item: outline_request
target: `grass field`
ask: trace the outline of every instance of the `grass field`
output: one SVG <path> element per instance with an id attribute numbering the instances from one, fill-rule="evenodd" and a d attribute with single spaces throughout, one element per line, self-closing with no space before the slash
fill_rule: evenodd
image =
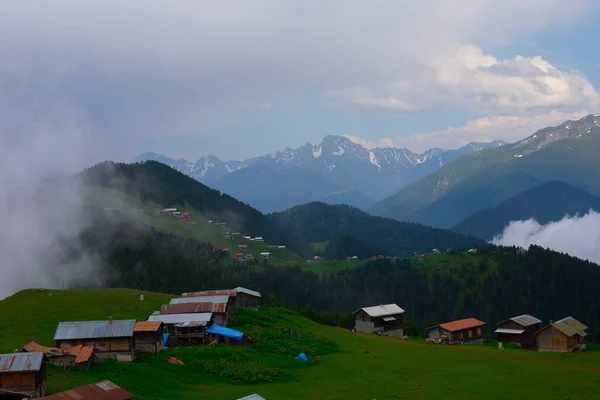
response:
<path id="1" fill-rule="evenodd" d="M 587 352 L 576 354 L 539 353 L 514 349 L 498 350 L 493 346 L 446 346 L 426 344 L 421 340 L 404 341 L 372 335 L 353 334 L 348 331 L 314 323 L 288 310 L 264 306 L 261 311 L 244 310 L 233 318 L 232 325 L 259 340 L 256 344 L 245 347 L 218 345 L 168 350 L 157 355 L 141 357 L 129 365 L 108 361 L 93 365 L 90 371 L 64 370 L 51 366 L 48 371 L 48 391 L 53 392 L 102 379 L 110 379 L 135 394 L 137 399 L 234 399 L 253 393 L 259 393 L 268 400 L 297 399 L 512 399 L 516 397 L 557 400 L 594 399 L 600 389 L 600 350 L 592 345 Z M 57 323 L 62 320 L 76 320 L 116 318 L 145 318 L 172 296 L 145 292 L 145 302 L 139 302 L 140 291 L 114 289 L 110 290 L 80 291 L 30 290 L 21 292 L 0 302 L 0 351 L 9 352 L 33 339 L 50 346 Z M 186 362 L 183 366 L 167 364 L 168 355 L 174 355 Z M 302 351 L 308 355 L 309 363 L 296 361 L 295 356 Z"/>

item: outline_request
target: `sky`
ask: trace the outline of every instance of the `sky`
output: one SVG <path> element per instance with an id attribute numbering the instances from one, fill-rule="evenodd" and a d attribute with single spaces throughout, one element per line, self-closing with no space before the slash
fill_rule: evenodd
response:
<path id="1" fill-rule="evenodd" d="M 26 155 L 30 146 L 44 153 L 43 168 L 51 170 L 74 169 L 104 160 L 131 161 L 142 152 L 152 151 L 193 160 L 211 153 L 224 160 L 247 158 L 319 141 L 326 135 L 344 135 L 368 147 L 393 146 L 419 151 L 432 147 L 456 148 L 471 141 L 518 140 L 541 128 L 600 111 L 600 53 L 598 49 L 600 3 L 596 0 L 422 0 L 384 1 L 228 0 L 128 1 L 98 0 L 7 0 L 0 2 L 0 140 L 7 154 Z"/>

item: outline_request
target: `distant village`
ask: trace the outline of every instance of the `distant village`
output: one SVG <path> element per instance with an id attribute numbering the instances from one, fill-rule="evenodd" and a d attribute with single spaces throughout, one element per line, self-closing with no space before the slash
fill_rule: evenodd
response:
<path id="1" fill-rule="evenodd" d="M 180 298 L 175 298 L 150 315 L 146 321 L 127 320 L 65 321 L 58 324 L 54 334 L 55 347 L 51 347 L 32 341 L 24 345 L 19 353 L 18 348 L 11 354 L 0 354 L 0 399 L 31 399 L 36 398 L 56 400 L 72 399 L 77 400 L 124 400 L 133 399 L 134 395 L 110 381 L 106 380 L 72 389 L 66 392 L 45 396 L 47 379 L 46 364 L 48 363 L 64 368 L 77 368 L 84 371 L 93 368 L 93 364 L 109 359 L 119 362 L 135 362 L 136 354 L 156 354 L 167 348 L 187 346 L 212 345 L 219 343 L 236 346 L 248 345 L 255 341 L 243 332 L 226 327 L 231 315 L 243 308 L 257 310 L 260 306 L 261 293 L 242 287 L 232 289 L 203 291 L 182 294 Z M 167 362 L 171 364 L 184 364 L 181 360 L 169 356 Z M 257 393 L 241 399 L 265 400 Z M 145 301 L 142 294 L 139 301 Z"/>

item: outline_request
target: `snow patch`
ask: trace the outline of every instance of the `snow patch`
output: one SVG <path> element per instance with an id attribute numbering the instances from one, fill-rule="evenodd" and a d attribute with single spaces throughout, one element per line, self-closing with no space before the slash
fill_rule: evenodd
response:
<path id="1" fill-rule="evenodd" d="M 370 162 L 377 167 L 380 172 L 381 169 L 381 165 L 380 165 L 378 160 L 373 151 L 369 151 L 369 154 Z"/>
<path id="2" fill-rule="evenodd" d="M 523 157 L 523 154 L 515 154 L 514 156 L 515 158 L 519 158 Z"/>
<path id="3" fill-rule="evenodd" d="M 313 145 L 313 147 L 312 152 L 315 159 L 321 158 L 320 157 L 322 153 L 322 149 L 321 145 Z"/>
<path id="4" fill-rule="evenodd" d="M 332 153 L 333 155 L 340 156 L 344 154 L 345 150 L 341 147 L 340 148 L 339 146 L 338 151 Z"/>

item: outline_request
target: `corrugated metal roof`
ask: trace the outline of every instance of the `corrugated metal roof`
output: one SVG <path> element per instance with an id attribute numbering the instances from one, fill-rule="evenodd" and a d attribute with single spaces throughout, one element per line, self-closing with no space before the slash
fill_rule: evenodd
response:
<path id="1" fill-rule="evenodd" d="M 121 337 L 129 337 L 133 336 L 136 320 L 107 320 L 105 321 L 88 321 L 66 322 L 60 322 L 55 333 L 54 340 L 64 340 L 85 339 L 98 338 Z"/>
<path id="2" fill-rule="evenodd" d="M 41 398 L 41 400 L 110 400 L 126 400 L 133 399 L 134 395 L 121 388 L 117 385 L 107 380 L 100 382 L 75 388 L 70 390 Z"/>
<path id="3" fill-rule="evenodd" d="M 579 321 L 574 318 L 570 316 L 564 318 L 554 322 L 557 324 L 561 324 L 563 323 L 568 325 L 574 329 L 581 332 L 585 331 L 588 327 Z"/>
<path id="4" fill-rule="evenodd" d="M 261 297 L 261 296 L 260 292 L 256 291 L 241 287 L 236 287 L 238 288 L 232 289 L 236 291 L 236 292 L 243 293 L 253 296 L 257 297 Z"/>
<path id="5" fill-rule="evenodd" d="M 524 314 L 524 315 L 517 316 L 509 319 L 525 327 L 541 323 L 542 321 L 528 314 Z"/>
<path id="6" fill-rule="evenodd" d="M 213 303 L 209 302 L 198 302 L 196 303 L 188 303 L 172 304 L 162 305 L 160 310 L 160 314 L 171 314 L 194 313 L 199 313 L 212 312 L 213 307 Z"/>
<path id="7" fill-rule="evenodd" d="M 226 313 L 227 303 L 213 303 L 213 308 L 212 312 L 215 313 Z"/>
<path id="8" fill-rule="evenodd" d="M 134 330 L 134 332 L 155 332 L 159 330 L 162 324 L 160 321 L 139 321 L 141 322 L 136 322 Z"/>
<path id="9" fill-rule="evenodd" d="M 88 361 L 92 355 L 94 351 L 93 347 L 79 345 L 65 350 L 59 348 L 53 347 L 49 347 L 41 345 L 34 341 L 32 341 L 22 347 L 25 352 L 41 352 L 49 356 L 58 356 L 71 355 L 76 357 L 73 363 L 79 363 Z"/>
<path id="10" fill-rule="evenodd" d="M 188 313 L 184 314 L 167 314 L 151 315 L 148 319 L 148 321 L 160 321 L 166 324 L 175 324 L 188 322 L 195 323 L 205 324 L 210 321 L 212 317 L 212 313 Z"/>
<path id="11" fill-rule="evenodd" d="M 438 325 L 447 331 L 452 332 L 477 327 L 485 325 L 485 322 L 483 322 L 474 318 L 465 318 L 467 319 L 462 319 Z"/>
<path id="12" fill-rule="evenodd" d="M 382 305 L 362 308 L 354 312 L 355 313 L 362 310 L 372 317 L 379 317 L 391 315 L 401 314 L 405 312 L 402 308 L 395 304 L 385 304 L 387 305 Z"/>
<path id="13" fill-rule="evenodd" d="M 199 303 L 197 302 L 223 303 L 227 303 L 230 296 L 224 295 L 215 295 L 213 296 L 189 297 L 174 298 L 170 302 L 170 304 Z"/>
<path id="14" fill-rule="evenodd" d="M 248 396 L 247 396 L 237 399 L 238 400 L 266 400 L 266 399 L 257 394 L 253 394 Z"/>
<path id="15" fill-rule="evenodd" d="M 587 332 L 585 332 L 586 326 L 582 323 L 571 317 L 567 317 L 560 320 L 551 323 L 547 326 L 543 328 L 538 332 L 547 328 L 550 326 L 553 326 L 558 329 L 562 332 L 569 337 L 573 336 L 577 334 L 583 337 L 587 336 Z"/>
<path id="16" fill-rule="evenodd" d="M 524 331 L 525 330 L 511 329 L 500 328 L 495 330 L 495 333 L 515 334 L 522 334 Z"/>
<path id="17" fill-rule="evenodd" d="M 382 318 L 383 320 L 383 321 L 387 322 L 396 320 L 396 318 L 392 316 L 386 316 Z"/>
<path id="18" fill-rule="evenodd" d="M 76 357 L 74 361 L 75 364 L 86 362 L 89 360 L 94 352 L 94 348 L 92 347 L 79 345 L 65 351 L 67 353 Z"/>
<path id="19" fill-rule="evenodd" d="M 39 371 L 45 358 L 45 354 L 42 352 L 25 352 L 23 353 L 0 354 L 0 373 L 11 372 L 18 372 Z"/>
<path id="20" fill-rule="evenodd" d="M 238 293 L 234 290 L 226 289 L 228 290 L 212 290 L 192 292 L 188 292 L 182 293 L 181 297 L 192 297 L 213 296 L 221 296 L 223 295 L 231 297 L 235 297 Z"/>

